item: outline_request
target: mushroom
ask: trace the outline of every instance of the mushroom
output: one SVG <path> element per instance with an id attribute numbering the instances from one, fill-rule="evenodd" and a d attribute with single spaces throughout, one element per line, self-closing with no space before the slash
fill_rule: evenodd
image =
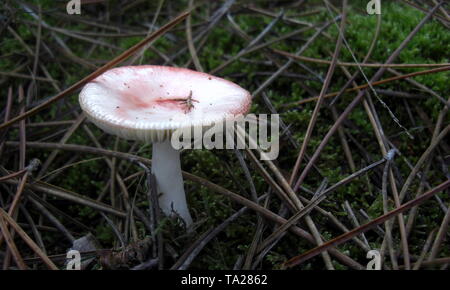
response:
<path id="1" fill-rule="evenodd" d="M 81 107 L 89 119 L 100 128 L 108 133 L 130 140 L 137 140 L 153 143 L 152 152 L 152 172 L 155 176 L 159 195 L 158 199 L 161 210 L 168 216 L 179 215 L 184 221 L 188 228 L 192 223 L 192 219 L 188 209 L 184 188 L 180 160 L 180 151 L 173 148 L 170 140 L 174 131 L 178 129 L 192 128 L 216 124 L 244 114 L 249 110 L 251 102 L 251 95 L 241 87 L 227 80 L 203 73 L 181 68 L 162 66 L 141 65 L 143 66 L 126 66 L 112 69 L 104 73 L 84 86 L 79 96 L 79 100 Z"/>

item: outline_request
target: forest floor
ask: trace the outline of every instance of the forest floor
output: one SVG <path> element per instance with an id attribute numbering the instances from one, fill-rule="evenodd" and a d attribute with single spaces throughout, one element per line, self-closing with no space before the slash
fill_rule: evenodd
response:
<path id="1" fill-rule="evenodd" d="M 447 134 L 450 128 L 449 107 L 450 5 L 437 5 L 438 1 L 383 1 L 380 14 L 369 15 L 366 10 L 367 1 L 204 1 L 93 1 L 81 4 L 81 15 L 66 13 L 66 1 L 6 1 L 0 4 L 0 265 L 4 268 L 63 268 L 67 250 L 82 243 L 82 258 L 90 262 L 88 269 L 150 268 L 169 269 L 347 269 L 366 269 L 368 250 L 381 252 L 384 269 L 427 268 L 445 269 L 450 262 L 449 223 L 450 215 L 449 178 L 450 151 Z M 105 133 L 87 120 L 78 103 L 79 88 L 122 53 L 129 55 L 114 66 L 147 64 L 185 67 L 231 80 L 252 93 L 251 114 L 279 114 L 281 122 L 278 158 L 272 161 L 260 160 L 257 150 L 184 150 L 181 156 L 188 202 L 195 228 L 189 233 L 175 220 L 159 215 L 152 221 L 149 216 L 157 209 L 149 202 L 152 180 L 145 172 L 150 166 L 152 146 L 119 138 Z M 192 11 L 181 22 L 152 40 L 144 49 L 132 53 L 129 49 L 187 10 Z M 279 227 L 295 215 L 289 226 Z M 335 245 L 324 243 L 337 237 Z M 40 166 L 33 166 L 33 159 L 40 160 Z M 24 233 L 33 241 L 27 244 Z"/>

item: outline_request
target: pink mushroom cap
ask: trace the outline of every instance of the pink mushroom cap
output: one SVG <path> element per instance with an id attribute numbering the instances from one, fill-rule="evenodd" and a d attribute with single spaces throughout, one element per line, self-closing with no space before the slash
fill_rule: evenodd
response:
<path id="1" fill-rule="evenodd" d="M 141 65 L 143 66 L 125 66 L 112 69 L 104 73 L 84 86 L 79 96 L 79 100 L 81 107 L 91 121 L 106 132 L 128 139 L 155 142 L 166 140 L 175 129 L 199 126 L 208 126 L 218 122 L 232 119 L 239 115 L 247 114 L 251 104 L 251 96 L 249 92 L 230 81 L 207 74 L 187 69 L 163 66 Z M 191 95 L 191 105 L 189 108 L 185 100 Z"/>

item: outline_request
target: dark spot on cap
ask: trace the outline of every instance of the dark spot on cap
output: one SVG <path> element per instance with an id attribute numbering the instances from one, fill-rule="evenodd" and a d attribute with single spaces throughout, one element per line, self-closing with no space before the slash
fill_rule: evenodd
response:
<path id="1" fill-rule="evenodd" d="M 118 106 L 116 106 L 116 108 L 121 108 Z"/>
<path id="2" fill-rule="evenodd" d="M 160 87 L 162 88 L 163 86 L 161 83 Z"/>
<path id="3" fill-rule="evenodd" d="M 212 78 L 210 77 L 207 78 L 210 80 L 212 80 Z"/>

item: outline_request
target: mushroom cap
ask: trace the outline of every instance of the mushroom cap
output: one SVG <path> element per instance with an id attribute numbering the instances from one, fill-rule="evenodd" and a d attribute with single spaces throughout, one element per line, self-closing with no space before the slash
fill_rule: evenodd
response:
<path id="1" fill-rule="evenodd" d="M 248 112 L 251 104 L 251 97 L 250 93 L 234 83 L 208 74 L 187 69 L 164 66 L 141 65 L 120 67 L 109 70 L 84 86 L 79 96 L 80 106 L 91 121 L 106 132 L 126 139 L 139 140 L 150 142 L 160 142 L 170 137 L 174 130 L 182 128 L 204 127 L 235 118 Z M 190 95 L 192 107 L 187 104 Z"/>

